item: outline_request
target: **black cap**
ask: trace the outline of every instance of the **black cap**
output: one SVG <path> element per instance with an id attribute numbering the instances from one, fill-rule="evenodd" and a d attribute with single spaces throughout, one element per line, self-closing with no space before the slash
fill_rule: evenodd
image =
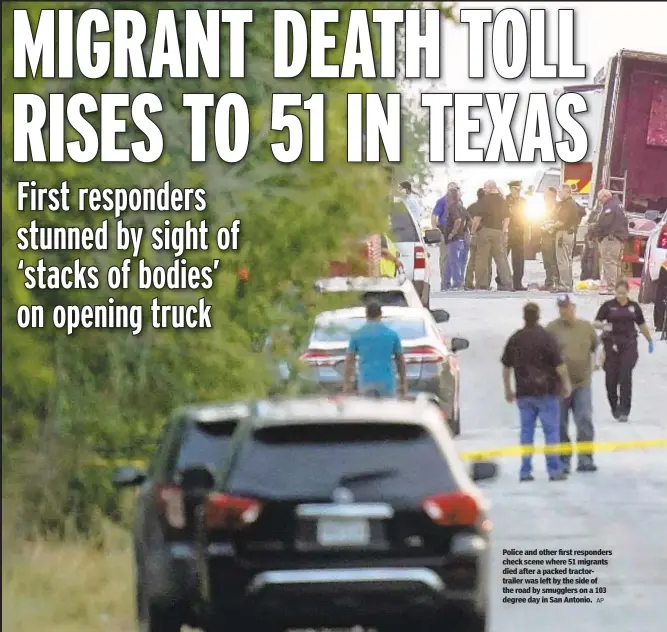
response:
<path id="1" fill-rule="evenodd" d="M 522 184 L 522 182 L 520 181 L 514 180 L 516 181 L 510 181 L 508 184 L 509 187 L 516 187 L 521 188 Z"/>

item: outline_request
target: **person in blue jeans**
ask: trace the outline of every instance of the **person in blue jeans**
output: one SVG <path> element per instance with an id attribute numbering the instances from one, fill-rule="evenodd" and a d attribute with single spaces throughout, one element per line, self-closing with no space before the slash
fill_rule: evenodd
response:
<path id="1" fill-rule="evenodd" d="M 356 363 L 359 363 L 358 391 L 362 394 L 371 392 L 378 396 L 395 397 L 397 393 L 402 397 L 407 396 L 406 379 L 406 370 L 400 338 L 394 330 L 382 322 L 382 309 L 379 303 L 371 301 L 366 306 L 366 322 L 360 329 L 353 333 L 350 339 L 344 365 L 344 392 L 349 393 L 354 391 L 354 382 Z M 398 386 L 396 377 L 398 373 Z"/>
<path id="2" fill-rule="evenodd" d="M 447 192 L 446 203 L 447 213 L 442 230 L 444 242 L 447 248 L 447 257 L 444 269 L 444 289 L 462 289 L 469 245 L 468 235 L 470 223 L 466 210 L 461 201 L 459 188 L 452 188 Z"/>
<path id="3" fill-rule="evenodd" d="M 557 302 L 559 317 L 547 325 L 546 329 L 556 337 L 572 384 L 572 392 L 569 398 L 563 399 L 561 403 L 561 444 L 571 444 L 568 430 L 570 410 L 576 427 L 577 455 L 577 472 L 594 472 L 598 470 L 594 462 L 592 449 L 584 448 L 581 444 L 592 443 L 595 438 L 592 401 L 591 381 L 596 352 L 599 346 L 598 336 L 591 322 L 577 318 L 575 303 L 569 293 L 558 296 Z M 561 455 L 565 470 L 568 474 L 571 467 L 572 453 Z"/>
<path id="4" fill-rule="evenodd" d="M 556 338 L 539 324 L 540 313 L 538 305 L 532 302 L 525 304 L 523 312 L 525 326 L 510 337 L 502 354 L 503 378 L 506 399 L 508 403 L 517 402 L 520 416 L 520 444 L 527 448 L 533 447 L 537 418 L 541 422 L 546 446 L 557 446 L 560 441 L 560 397 L 568 398 L 572 391 L 569 376 Z M 546 465 L 549 481 L 561 481 L 567 478 L 561 458 L 558 454 L 546 453 Z M 532 455 L 530 451 L 521 457 L 520 482 L 533 481 L 532 466 Z M 514 372 L 515 390 L 511 386 L 511 373 Z"/>

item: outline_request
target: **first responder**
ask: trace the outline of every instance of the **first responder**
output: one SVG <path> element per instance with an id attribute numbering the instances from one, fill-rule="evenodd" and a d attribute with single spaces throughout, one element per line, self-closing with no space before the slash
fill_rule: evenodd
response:
<path id="1" fill-rule="evenodd" d="M 526 199 L 521 196 L 521 189 L 522 183 L 519 181 L 512 181 L 508 183 L 510 192 L 506 199 L 510 216 L 507 239 L 507 254 L 511 256 L 511 263 L 513 282 L 513 289 L 516 291 L 525 291 L 527 288 L 523 286 L 523 281 L 525 266 L 525 235 L 527 223 L 526 206 Z"/>
<path id="2" fill-rule="evenodd" d="M 631 410 L 632 388 L 632 374 L 638 358 L 637 327 L 648 343 L 649 354 L 653 352 L 654 344 L 640 305 L 629 298 L 629 283 L 625 280 L 621 280 L 616 283 L 614 298 L 602 304 L 595 318 L 594 326 L 603 331 L 602 338 L 604 353 L 603 367 L 606 377 L 605 381 L 608 401 L 613 415 L 619 422 L 627 422 Z"/>
<path id="3" fill-rule="evenodd" d="M 380 274 L 384 277 L 394 277 L 403 269 L 403 265 L 400 259 L 400 252 L 398 249 L 388 236 L 387 234 L 383 234 L 381 238 L 381 253 Z"/>

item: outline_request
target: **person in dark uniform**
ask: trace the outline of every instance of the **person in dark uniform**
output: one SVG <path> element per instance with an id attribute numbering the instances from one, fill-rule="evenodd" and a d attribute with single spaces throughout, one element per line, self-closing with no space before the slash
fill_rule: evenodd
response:
<path id="1" fill-rule="evenodd" d="M 525 291 L 527 288 L 523 286 L 523 281 L 525 265 L 525 233 L 527 217 L 526 212 L 526 199 L 521 196 L 521 189 L 522 183 L 518 181 L 509 182 L 510 192 L 506 199 L 509 208 L 510 218 L 508 233 L 507 253 L 511 258 L 511 262 L 513 282 L 513 287 L 515 291 Z"/>
<path id="2" fill-rule="evenodd" d="M 594 326 L 603 331 L 602 338 L 604 354 L 604 360 L 602 364 L 606 377 L 605 381 L 608 401 L 613 415 L 619 422 L 627 422 L 631 409 L 632 387 L 632 374 L 638 359 L 637 327 L 648 343 L 649 353 L 653 353 L 654 344 L 640 305 L 628 297 L 629 286 L 626 280 L 621 280 L 616 283 L 614 298 L 602 304 L 595 318 Z"/>
<path id="3" fill-rule="evenodd" d="M 516 400 L 520 416 L 520 444 L 528 449 L 533 446 L 537 417 L 541 422 L 546 445 L 557 445 L 560 441 L 560 414 L 559 397 L 568 398 L 572 395 L 572 384 L 556 337 L 539 325 L 540 307 L 534 303 L 527 303 L 523 309 L 525 326 L 510 336 L 501 358 L 506 402 L 510 403 Z M 564 464 L 557 454 L 546 454 L 547 472 L 551 481 L 565 480 Z M 532 454 L 522 455 L 519 478 L 521 482 L 534 480 L 532 473 Z M 513 370 L 516 390 L 511 389 L 511 374 Z"/>

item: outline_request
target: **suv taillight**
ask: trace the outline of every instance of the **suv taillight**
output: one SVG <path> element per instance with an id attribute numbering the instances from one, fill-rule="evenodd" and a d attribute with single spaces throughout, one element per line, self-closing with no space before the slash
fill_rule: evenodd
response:
<path id="1" fill-rule="evenodd" d="M 473 496 L 464 492 L 453 492 L 453 493 L 433 495 L 425 499 L 422 504 L 423 509 L 433 522 L 441 526 L 472 526 L 478 523 L 481 516 L 481 512 L 477 499 Z"/>
<path id="2" fill-rule="evenodd" d="M 658 238 L 657 247 L 661 249 L 667 249 L 667 224 L 665 224 L 662 228 Z"/>
<path id="3" fill-rule="evenodd" d="M 211 530 L 221 529 L 232 530 L 239 530 L 255 522 L 261 513 L 262 506 L 260 502 L 253 499 L 214 493 L 209 495 L 204 505 L 204 522 L 206 529 Z"/>
<path id="4" fill-rule="evenodd" d="M 408 364 L 435 363 L 443 362 L 446 358 L 436 349 L 429 346 L 417 346 L 419 347 L 408 348 L 404 349 L 404 361 Z"/>
<path id="5" fill-rule="evenodd" d="M 426 252 L 424 247 L 420 245 L 416 245 L 414 248 L 414 269 L 426 269 Z"/>
<path id="6" fill-rule="evenodd" d="M 154 487 L 154 493 L 158 511 L 164 518 L 171 528 L 178 529 L 184 529 L 186 525 L 186 519 L 184 501 L 182 489 L 177 484 L 159 484 Z"/>

